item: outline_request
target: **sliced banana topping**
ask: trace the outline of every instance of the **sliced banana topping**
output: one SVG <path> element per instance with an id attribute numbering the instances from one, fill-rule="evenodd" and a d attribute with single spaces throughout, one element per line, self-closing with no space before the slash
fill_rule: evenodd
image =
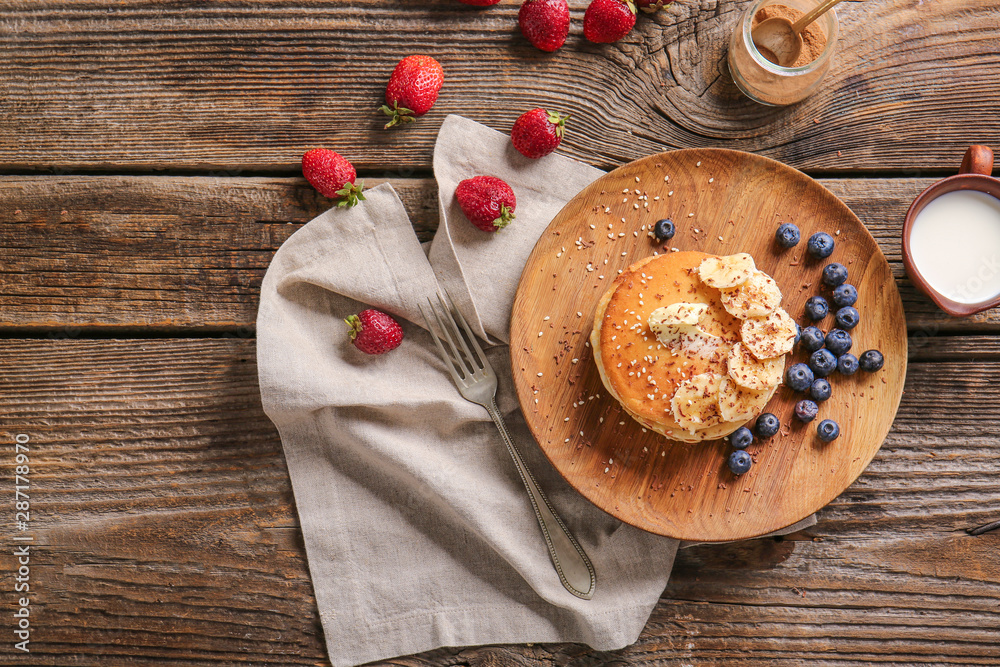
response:
<path id="1" fill-rule="evenodd" d="M 699 429 L 718 424 L 722 421 L 719 408 L 719 390 L 724 376 L 714 373 L 703 373 L 692 377 L 679 384 L 671 401 L 671 409 L 675 420 L 680 427 L 692 433 Z"/>
<path id="2" fill-rule="evenodd" d="M 710 306 L 704 303 L 693 303 L 679 302 L 655 309 L 649 317 L 649 326 L 656 332 L 656 325 L 697 325 Z"/>
<path id="3" fill-rule="evenodd" d="M 743 343 L 736 343 L 731 350 L 727 360 L 728 376 L 737 384 L 747 389 L 758 391 L 764 391 L 777 386 L 782 380 L 785 364 L 784 356 L 759 360 L 755 357 Z"/>
<path id="4" fill-rule="evenodd" d="M 782 295 L 775 281 L 768 275 L 758 270 L 754 269 L 749 279 L 742 284 L 735 287 L 721 290 L 721 300 L 726 310 L 732 315 L 740 319 L 766 316 L 773 312 L 780 306 Z"/>
<path id="5" fill-rule="evenodd" d="M 779 308 L 765 317 L 753 317 L 745 319 L 741 328 L 741 333 L 743 344 L 757 359 L 769 359 L 783 355 L 792 350 L 797 330 L 795 323 L 784 309 Z"/>
<path id="6" fill-rule="evenodd" d="M 661 343 L 675 354 L 682 348 L 692 348 L 699 349 L 705 346 L 709 340 L 717 337 L 702 330 L 698 324 L 709 308 L 708 304 L 700 303 L 689 303 L 679 302 L 655 309 L 649 316 L 648 323 L 650 328 Z"/>
<path id="7" fill-rule="evenodd" d="M 727 377 L 722 379 L 718 395 L 718 407 L 721 418 L 727 422 L 745 421 L 755 417 L 766 405 L 772 392 L 768 389 L 759 391 L 742 387 Z"/>
<path id="8" fill-rule="evenodd" d="M 749 279 L 756 268 L 752 256 L 746 252 L 733 255 L 718 257 L 709 257 L 702 261 L 699 267 L 699 275 L 702 281 L 710 287 L 719 289 L 732 288 L 744 283 Z"/>

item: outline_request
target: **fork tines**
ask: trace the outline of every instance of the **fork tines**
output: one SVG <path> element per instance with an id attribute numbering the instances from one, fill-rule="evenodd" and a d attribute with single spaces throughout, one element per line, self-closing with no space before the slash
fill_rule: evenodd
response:
<path id="1" fill-rule="evenodd" d="M 477 375 L 484 376 L 492 372 L 485 355 L 466 320 L 454 305 L 450 297 L 437 294 L 437 304 L 428 296 L 428 306 L 437 324 L 436 331 L 423 307 L 418 305 L 428 329 L 432 336 L 456 383 L 462 384 Z M 472 344 L 475 354 L 468 344 L 466 338 Z M 448 350 L 443 343 L 442 338 L 447 341 Z M 465 336 L 461 335 L 464 329 Z"/>

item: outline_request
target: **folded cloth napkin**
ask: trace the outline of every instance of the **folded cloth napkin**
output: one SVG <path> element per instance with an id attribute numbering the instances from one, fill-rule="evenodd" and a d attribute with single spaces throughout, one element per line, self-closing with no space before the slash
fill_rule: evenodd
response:
<path id="1" fill-rule="evenodd" d="M 263 407 L 280 432 L 300 519 L 315 593 L 332 665 L 344 667 L 445 646 L 539 642 L 582 642 L 603 651 L 635 642 L 666 584 L 679 542 L 624 525 L 583 499 L 553 470 L 529 433 L 514 396 L 506 345 L 489 347 L 488 356 L 499 377 L 498 404 L 529 467 L 594 564 L 598 581 L 592 601 L 577 599 L 560 585 L 526 492 L 486 410 L 461 398 L 423 325 L 417 306 L 445 287 L 477 332 L 492 341 L 506 341 L 512 301 L 523 264 L 539 235 L 566 201 L 604 172 L 557 155 L 532 162 L 514 152 L 506 136 L 461 117 L 448 116 L 441 129 L 433 158 L 440 195 L 440 226 L 427 254 L 419 243 L 398 196 L 388 184 L 372 188 L 358 207 L 326 211 L 292 235 L 275 255 L 262 284 L 257 326 L 259 378 Z M 498 234 L 486 234 L 464 221 L 453 195 L 458 181 L 479 174 L 498 175 L 510 184 L 518 197 L 517 220 Z M 343 318 L 371 305 L 401 318 L 405 336 L 400 348 L 382 356 L 365 356 L 350 345 Z M 807 519 L 784 532 L 810 525 Z"/>

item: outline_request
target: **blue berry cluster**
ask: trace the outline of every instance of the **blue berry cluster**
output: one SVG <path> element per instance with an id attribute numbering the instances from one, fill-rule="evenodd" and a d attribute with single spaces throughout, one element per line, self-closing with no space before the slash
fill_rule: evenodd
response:
<path id="1" fill-rule="evenodd" d="M 819 322 L 830 314 L 833 303 L 835 327 L 826 334 L 815 324 L 801 329 L 797 341 L 799 349 L 809 354 L 807 362 L 794 364 L 787 369 L 785 378 L 788 388 L 808 396 L 796 403 L 794 410 L 797 419 L 807 424 L 817 417 L 820 403 L 832 397 L 833 387 L 827 378 L 836 373 L 849 377 L 859 371 L 876 372 L 884 365 L 884 357 L 878 350 L 870 350 L 857 357 L 849 352 L 854 344 L 850 332 L 860 323 L 860 313 L 854 306 L 858 298 L 857 288 L 848 283 L 848 268 L 842 264 L 832 261 L 822 270 L 822 283 L 833 291 L 830 300 L 818 295 L 810 297 L 805 304 L 805 316 L 814 322 Z M 820 232 L 810 237 L 807 247 L 809 254 L 818 259 L 825 259 L 832 254 L 835 244 L 834 239 L 828 234 Z M 824 442 L 833 442 L 840 434 L 840 427 L 834 420 L 824 419 L 817 425 L 817 436 Z M 792 247 L 798 242 L 799 234 L 797 227 L 792 234 L 788 229 L 790 222 L 780 226 L 775 240 L 781 247 Z"/>
<path id="2" fill-rule="evenodd" d="M 740 475 L 749 471 L 753 463 L 751 455 L 745 451 L 747 447 L 753 443 L 755 438 L 766 439 L 771 437 L 778 433 L 781 425 L 779 419 L 773 413 L 763 413 L 757 419 L 752 430 L 745 426 L 739 428 L 729 436 L 729 441 L 734 450 L 729 456 L 728 463 L 730 470 L 736 475 Z"/>

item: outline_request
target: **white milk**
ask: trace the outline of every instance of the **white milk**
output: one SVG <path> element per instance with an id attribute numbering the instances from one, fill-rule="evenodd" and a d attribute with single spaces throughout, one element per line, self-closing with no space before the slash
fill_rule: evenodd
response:
<path id="1" fill-rule="evenodd" d="M 937 197 L 924 207 L 916 217 L 911 228 L 910 243 L 912 261 L 932 288 L 953 301 L 968 304 L 974 304 L 989 300 L 1000 294 L 1000 199 L 978 191 L 955 191 Z"/>

